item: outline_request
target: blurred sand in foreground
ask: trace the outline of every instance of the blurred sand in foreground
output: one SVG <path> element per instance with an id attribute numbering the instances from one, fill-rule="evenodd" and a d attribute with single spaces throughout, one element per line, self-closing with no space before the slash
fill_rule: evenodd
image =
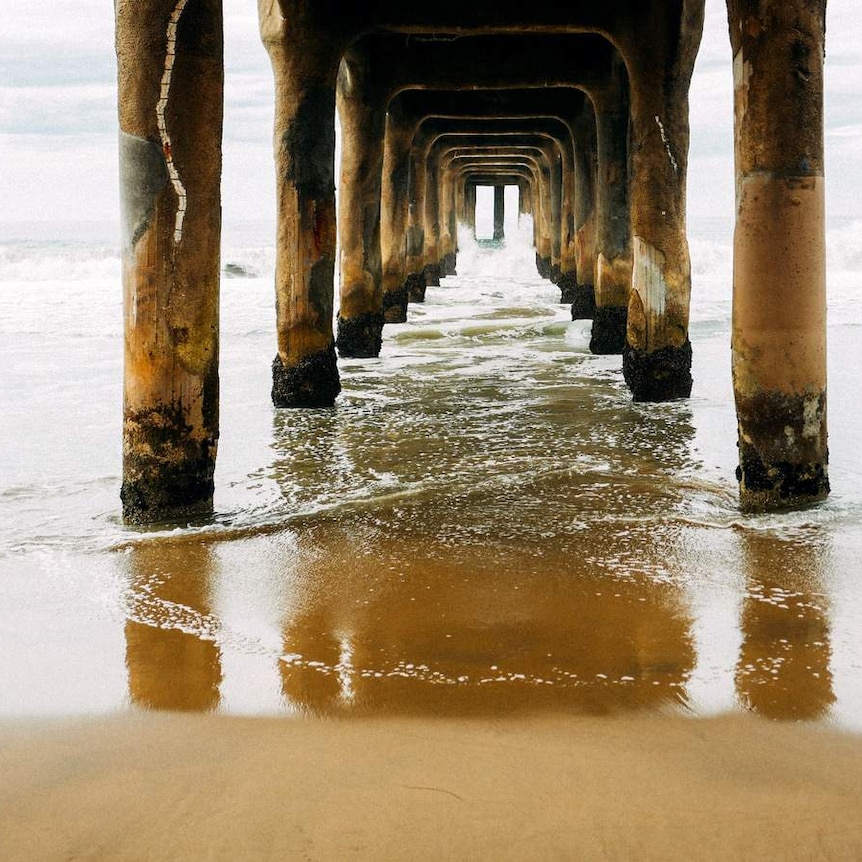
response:
<path id="1" fill-rule="evenodd" d="M 608 718 L 535 717 L 503 720 L 409 719 L 295 720 L 137 713 L 102 719 L 0 723 L 0 856 L 3 860 L 390 859 L 658 859 L 862 859 L 862 738 L 813 726 L 774 723 L 742 716 L 698 720 L 663 716 Z"/>

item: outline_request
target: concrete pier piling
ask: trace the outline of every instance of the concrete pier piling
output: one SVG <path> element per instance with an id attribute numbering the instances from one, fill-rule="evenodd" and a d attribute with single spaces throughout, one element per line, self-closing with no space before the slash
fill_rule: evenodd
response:
<path id="1" fill-rule="evenodd" d="M 572 301 L 572 319 L 593 319 L 595 315 L 596 225 L 596 192 L 597 136 L 594 110 L 590 99 L 584 99 L 581 109 L 573 121 L 575 140 L 574 186 L 575 190 L 574 232 L 577 283 Z"/>
<path id="2" fill-rule="evenodd" d="M 427 167 L 423 149 L 416 143 L 414 139 L 410 152 L 410 159 L 408 205 L 408 223 L 406 239 L 406 277 L 404 285 L 409 302 L 418 303 L 424 302 L 427 285 L 425 270 L 425 237 L 424 226 Z"/>
<path id="3" fill-rule="evenodd" d="M 493 204 L 493 230 L 492 239 L 496 242 L 502 242 L 505 238 L 504 224 L 505 216 L 505 186 L 496 184 L 493 188 L 494 199 Z"/>
<path id="4" fill-rule="evenodd" d="M 629 212 L 628 135 L 629 114 L 628 90 L 621 61 L 606 88 L 594 92 L 593 101 L 596 111 L 598 181 L 596 187 L 597 226 L 595 276 L 595 307 L 590 348 L 596 354 L 622 354 L 626 342 L 627 313 L 632 281 L 631 223 Z"/>
<path id="5" fill-rule="evenodd" d="M 287 0 L 277 5 L 261 5 L 261 35 L 273 67 L 275 83 L 275 154 L 277 185 L 276 289 L 276 318 L 278 351 L 272 365 L 272 401 L 278 407 L 331 407 L 340 390 L 332 325 L 333 309 L 333 285 L 336 251 L 336 208 L 334 174 L 336 77 L 345 45 L 316 21 L 305 0 Z"/>
<path id="6" fill-rule="evenodd" d="M 735 148 L 737 188 L 737 217 L 734 244 L 732 351 L 733 382 L 738 420 L 740 501 L 744 509 L 761 510 L 823 499 L 829 491 L 826 413 L 826 323 L 823 131 L 823 69 L 826 3 L 791 0 L 763 4 L 730 0 L 728 10 L 735 84 Z"/>
<path id="7" fill-rule="evenodd" d="M 123 475 L 121 494 L 124 518 L 131 523 L 183 520 L 212 512 L 216 452 L 219 433 L 218 390 L 221 132 L 223 103 L 223 45 L 221 0 L 143 0 L 139 2 L 119 1 L 116 6 L 123 245 L 124 328 Z"/>
<path id="8" fill-rule="evenodd" d="M 264 0 L 259 4 L 261 37 L 272 63 L 275 84 L 276 266 L 276 355 L 272 365 L 272 401 L 278 407 L 332 407 L 341 388 L 336 356 L 370 357 L 380 354 L 384 324 L 406 321 L 410 302 L 424 302 L 425 290 L 456 271 L 459 223 L 475 231 L 477 186 L 494 187 L 494 239 L 504 240 L 504 186 L 519 187 L 519 216 L 530 213 L 537 270 L 558 285 L 574 319 L 592 319 L 591 351 L 622 355 L 622 372 L 636 402 L 686 398 L 692 389 L 689 317 L 691 274 L 686 227 L 689 86 L 703 26 L 704 0 L 561 4 L 433 3 L 420 8 L 389 0 L 373 4 Z M 212 511 L 218 424 L 218 315 L 222 93 L 222 12 L 218 0 L 116 0 L 124 241 L 125 340 L 123 510 L 127 520 L 140 523 L 197 516 Z M 740 499 L 743 509 L 768 509 L 820 500 L 827 494 L 823 134 L 824 0 L 727 0 L 735 89 L 737 223 L 734 242 L 733 381 L 739 425 Z M 336 101 L 343 135 L 336 249 L 335 142 Z M 340 254 L 337 340 L 333 332 L 335 254 Z"/>
<path id="9" fill-rule="evenodd" d="M 410 161 L 410 148 L 413 136 L 413 127 L 402 115 L 398 99 L 389 104 L 386 120 L 381 188 L 381 218 L 380 235 L 382 266 L 383 315 L 386 323 L 406 322 L 408 301 L 407 276 L 407 230 L 409 199 Z"/>
<path id="10" fill-rule="evenodd" d="M 636 401 L 662 401 L 689 396 L 691 389 L 691 345 L 687 334 L 691 291 L 691 269 L 685 225 L 685 195 L 689 137 L 688 118 L 688 89 L 702 31 L 703 9 L 693 4 L 681 14 L 665 6 L 644 25 L 649 29 L 631 34 L 629 53 L 631 88 L 631 204 L 633 271 L 623 362 L 624 377 Z M 671 15 L 676 29 L 669 30 L 666 15 Z"/>
<path id="11" fill-rule="evenodd" d="M 384 322 L 381 247 L 381 195 L 384 140 L 386 116 L 383 96 L 368 79 L 366 58 L 353 48 L 342 59 L 338 80 L 337 103 L 342 133 L 341 175 L 339 204 L 340 246 L 340 305 L 338 314 L 336 347 L 340 356 L 365 358 L 379 356 Z"/>

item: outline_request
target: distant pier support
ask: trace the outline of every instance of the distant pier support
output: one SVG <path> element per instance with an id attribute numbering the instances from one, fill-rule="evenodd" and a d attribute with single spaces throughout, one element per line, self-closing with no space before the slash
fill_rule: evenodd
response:
<path id="1" fill-rule="evenodd" d="M 532 216 L 532 203 L 531 188 L 526 179 L 518 182 L 519 196 L 519 223 L 524 216 Z M 475 199 L 474 197 L 473 220 L 473 226 L 475 229 Z"/>
<path id="2" fill-rule="evenodd" d="M 562 153 L 562 180 L 560 224 L 561 228 L 560 263 L 561 270 L 557 284 L 561 292 L 561 303 L 572 305 L 577 294 L 577 271 L 574 218 L 576 193 L 574 172 L 575 156 L 574 141 L 570 125 L 564 122 L 565 133 L 559 141 Z"/>
<path id="3" fill-rule="evenodd" d="M 505 186 L 496 184 L 493 188 L 493 240 L 497 242 L 503 241 L 505 237 L 504 223 L 505 221 Z"/>
<path id="4" fill-rule="evenodd" d="M 593 319 L 595 311 L 596 191 L 596 130 L 595 115 L 591 101 L 585 100 L 582 109 L 573 122 L 573 130 L 575 138 L 574 188 L 575 198 L 574 223 L 575 258 L 577 283 L 572 294 L 572 319 Z"/>
<path id="5" fill-rule="evenodd" d="M 544 159 L 539 159 L 536 167 L 537 181 L 537 193 L 535 201 L 534 223 L 537 270 L 542 278 L 550 279 L 553 273 L 553 222 L 551 202 L 552 189 L 551 172 L 550 167 Z"/>
<path id="6" fill-rule="evenodd" d="M 823 149 L 823 68 L 826 0 L 728 0 L 728 15 L 734 56 L 737 217 L 734 245 L 733 333 L 732 338 L 733 380 L 738 420 L 740 498 L 743 509 L 760 510 L 819 500 L 828 495 L 826 400 L 826 329 Z"/>
<path id="7" fill-rule="evenodd" d="M 382 170 L 386 112 L 382 97 L 369 82 L 365 58 L 354 54 L 355 48 L 347 53 L 342 61 L 338 82 L 337 102 L 342 134 L 341 177 L 339 203 L 340 251 L 340 301 L 336 343 L 339 355 L 347 357 L 376 357 L 380 354 L 384 324 L 380 225 Z"/>
<path id="8" fill-rule="evenodd" d="M 272 401 L 278 407 L 332 407 L 340 389 L 332 327 L 336 236 L 336 209 L 334 177 L 336 76 L 343 47 L 311 20 L 305 0 L 284 0 L 277 4 L 260 4 L 261 37 L 272 63 L 275 85 L 275 154 L 277 183 L 276 296 L 277 354 L 273 362 Z"/>
<path id="9" fill-rule="evenodd" d="M 430 155 L 428 143 L 424 148 L 423 160 L 426 164 L 423 221 L 424 247 L 424 272 L 425 286 L 439 286 L 441 274 L 440 258 L 439 185 L 440 154 L 438 149 L 431 149 Z"/>
<path id="10" fill-rule="evenodd" d="M 408 192 L 408 221 L 406 241 L 406 269 L 407 275 L 405 286 L 409 302 L 419 303 L 424 302 L 427 286 L 424 249 L 425 241 L 424 220 L 427 167 L 423 149 L 414 139 L 410 152 Z"/>
<path id="11" fill-rule="evenodd" d="M 115 5 L 119 92 L 120 160 L 123 231 L 123 272 L 125 337 L 122 505 L 125 520 L 131 523 L 174 521 L 211 513 L 218 434 L 218 347 L 221 142 L 223 103 L 223 48 L 221 0 L 120 0 Z"/>
<path id="12" fill-rule="evenodd" d="M 550 184 L 550 199 L 549 206 L 551 218 L 551 270 L 550 279 L 554 284 L 558 284 L 562 275 L 562 246 L 563 178 L 562 161 L 558 147 L 547 147 L 548 153 Z"/>
<path id="13" fill-rule="evenodd" d="M 440 218 L 441 222 L 441 276 L 451 276 L 457 274 L 457 222 L 456 185 L 454 177 L 454 171 L 450 165 L 441 170 L 440 180 L 441 198 Z"/>
<path id="14" fill-rule="evenodd" d="M 475 240 L 476 231 L 476 214 L 477 192 L 477 185 L 474 183 L 467 183 L 464 192 L 464 222 L 470 231 Z"/>

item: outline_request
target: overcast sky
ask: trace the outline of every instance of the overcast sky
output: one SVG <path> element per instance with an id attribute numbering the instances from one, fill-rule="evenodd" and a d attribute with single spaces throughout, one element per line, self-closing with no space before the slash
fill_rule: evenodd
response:
<path id="1" fill-rule="evenodd" d="M 0 222 L 20 221 L 118 220 L 115 60 L 113 49 L 113 5 L 111 0 L 55 0 L 50 4 L 22 3 L 4 8 L 2 47 L 0 54 Z M 223 192 L 225 222 L 268 218 L 274 209 L 271 139 L 273 85 L 268 60 L 257 35 L 256 4 L 251 0 L 225 0 L 226 38 L 226 101 Z M 731 61 L 724 0 L 707 0 L 706 28 L 691 93 L 692 148 L 689 175 L 689 205 L 692 215 L 732 215 L 733 205 Z M 826 120 L 828 205 L 831 215 L 862 215 L 862 13 L 856 0 L 829 0 L 827 25 Z"/>

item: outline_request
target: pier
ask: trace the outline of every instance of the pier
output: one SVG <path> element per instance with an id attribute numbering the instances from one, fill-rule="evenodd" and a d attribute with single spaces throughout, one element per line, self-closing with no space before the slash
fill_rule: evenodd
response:
<path id="1" fill-rule="evenodd" d="M 689 397 L 692 388 L 689 322 L 691 271 L 686 229 L 689 87 L 703 26 L 704 0 L 500 3 L 439 1 L 418 6 L 382 0 L 370 8 L 343 0 L 260 0 L 260 34 L 272 63 L 276 96 L 274 151 L 278 207 L 272 400 L 278 408 L 333 407 L 341 389 L 337 358 L 378 356 L 385 324 L 403 321 L 425 290 L 457 267 L 457 225 L 474 223 L 476 187 L 518 185 L 522 211 L 532 213 L 537 271 L 557 284 L 575 319 L 592 319 L 592 352 L 617 355 L 634 401 L 657 402 Z M 116 6 L 122 208 L 125 351 L 122 505 L 126 521 L 149 524 L 211 513 L 219 424 L 220 175 L 224 75 L 222 10 L 219 0 L 118 0 Z M 740 507 L 765 511 L 822 500 L 829 492 L 827 461 L 823 123 L 824 0 L 728 0 L 728 61 L 734 71 L 737 220 L 734 247 L 732 366 L 738 425 Z M 503 191 L 495 191 L 495 237 L 502 239 Z M 336 121 L 341 123 L 342 160 L 335 164 Z"/>

